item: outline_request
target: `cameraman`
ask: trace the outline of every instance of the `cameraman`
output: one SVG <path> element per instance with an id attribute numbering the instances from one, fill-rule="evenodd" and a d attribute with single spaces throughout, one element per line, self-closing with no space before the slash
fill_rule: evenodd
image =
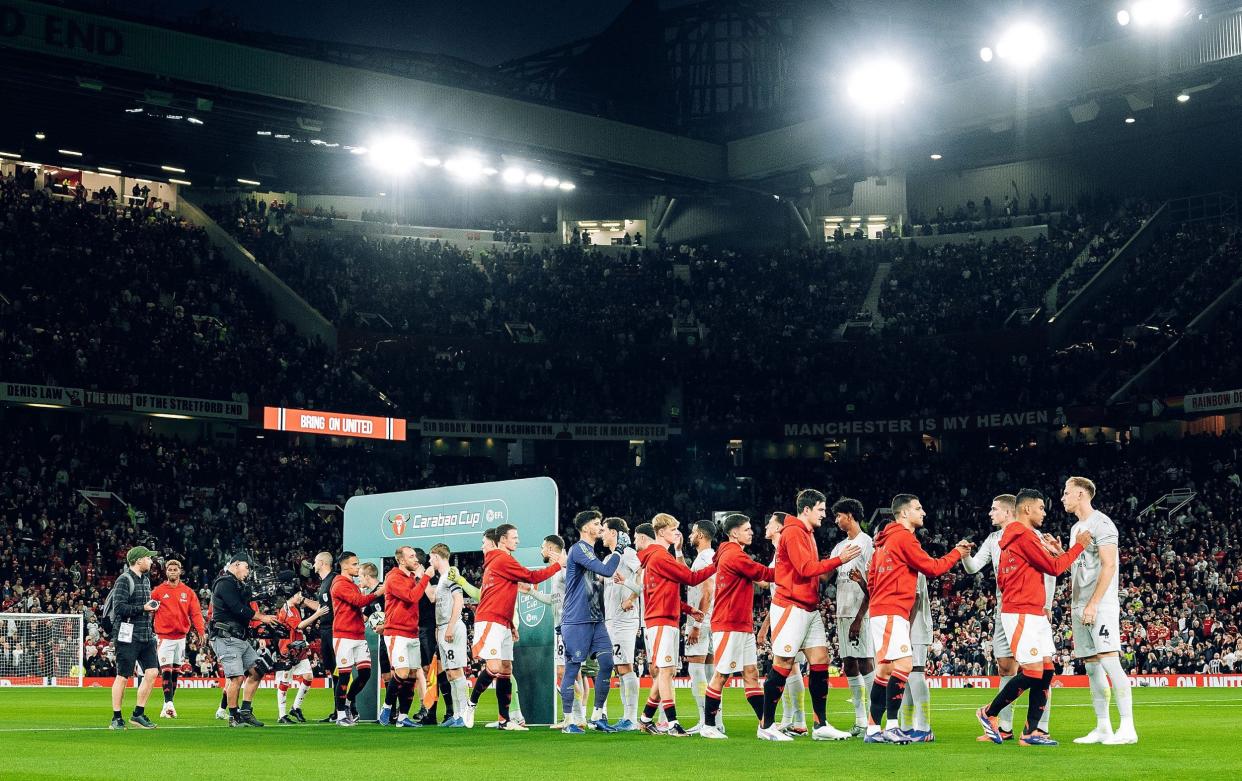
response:
<path id="1" fill-rule="evenodd" d="M 213 584 L 211 603 L 212 617 L 209 629 L 213 651 L 227 680 L 225 692 L 231 727 L 264 727 L 252 714 L 252 701 L 265 669 L 259 665 L 259 656 L 248 639 L 248 626 L 252 620 L 267 626 L 278 624 L 280 620 L 274 615 L 265 614 L 249 605 L 253 597 L 245 582 L 250 574 L 250 562 L 243 554 L 232 556 L 222 575 Z M 244 676 L 246 678 L 241 707 L 238 707 L 238 694 Z"/>

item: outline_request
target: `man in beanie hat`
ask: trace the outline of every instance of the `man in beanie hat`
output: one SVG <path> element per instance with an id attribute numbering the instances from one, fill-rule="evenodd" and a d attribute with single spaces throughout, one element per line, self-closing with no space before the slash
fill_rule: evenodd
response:
<path id="1" fill-rule="evenodd" d="M 127 727 L 121 715 L 122 701 L 129 677 L 137 669 L 142 669 L 142 679 L 137 692 L 137 704 L 128 722 L 132 725 L 144 729 L 155 729 L 156 725 L 145 715 L 144 710 L 158 672 L 158 662 L 156 642 L 153 632 L 152 616 L 159 606 L 152 598 L 150 581 L 148 576 L 155 552 L 142 545 L 130 549 L 126 554 L 127 569 L 118 576 L 110 600 L 113 619 L 113 636 L 116 660 L 116 674 L 112 686 L 112 717 L 110 729 L 122 730 Z"/>

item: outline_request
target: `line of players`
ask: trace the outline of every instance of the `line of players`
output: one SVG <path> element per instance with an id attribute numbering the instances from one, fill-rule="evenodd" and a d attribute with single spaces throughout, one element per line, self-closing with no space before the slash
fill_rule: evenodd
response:
<path id="1" fill-rule="evenodd" d="M 827 516 L 826 498 L 815 489 L 799 492 L 795 515 L 772 513 L 764 530 L 777 552 L 767 567 L 745 555 L 755 532 L 749 517 L 730 513 L 722 522 L 724 542 L 714 551 L 715 523 L 698 521 L 689 535 L 697 554 L 690 567 L 680 560 L 681 536 L 676 518 L 664 513 L 630 531 L 626 521 L 586 510 L 574 519 L 580 539 L 568 552 L 556 534 L 542 541 L 546 568 L 530 570 L 512 558 L 519 542 L 516 528 L 506 525 L 483 533 L 483 588 L 474 590 L 449 563 L 450 549 L 437 544 L 423 560 L 408 546 L 396 550 L 397 565 L 379 585 L 375 569 L 347 551 L 336 560 L 342 576 L 333 577 L 327 553 L 316 558 L 323 604 L 305 601 L 315 613 L 303 617 L 297 595 L 280 611 L 294 644 L 306 628 L 331 612 L 331 661 L 336 671 L 336 724 L 346 727 L 358 722 L 354 699 L 370 678 L 370 661 L 363 622 L 384 596 L 378 631 L 383 632 L 387 699 L 379 721 L 407 728 L 434 723 L 437 698 L 445 701 L 444 727 L 472 727 L 479 696 L 495 686 L 501 717 L 489 727 L 525 731 L 512 674 L 518 592 L 551 604 L 557 629 L 557 675 L 564 716 L 556 726 L 566 733 L 631 731 L 725 739 L 719 704 L 728 677 L 739 673 L 762 740 L 783 742 L 808 733 L 799 710 L 804 663 L 813 712 L 812 740 L 840 740 L 861 736 L 869 743 L 931 742 L 930 692 L 923 672 L 932 632 L 927 580 L 944 574 L 960 560 L 969 574 L 992 564 L 998 576 L 993 650 L 1003 677 L 999 695 L 977 714 L 987 742 L 1013 739 L 1012 702 L 1028 691 L 1028 716 L 1018 742 L 1032 746 L 1057 745 L 1047 734 L 1053 647 L 1050 611 L 1056 576 L 1073 566 L 1072 613 L 1076 656 L 1086 661 L 1098 726 L 1076 743 L 1135 743 L 1129 683 L 1120 665 L 1116 526 L 1091 505 L 1096 486 L 1086 478 L 1072 477 L 1065 483 L 1062 506 L 1077 518 L 1069 551 L 1040 529 L 1047 507 L 1036 490 L 995 497 L 989 514 L 996 529 L 976 555 L 966 539 L 938 560 L 927 555 L 915 535 L 927 516 L 917 497 L 900 493 L 891 504 L 893 519 L 873 539 L 862 530 L 863 506 L 854 499 L 841 499 L 831 507 L 837 525 L 847 536 L 820 560 L 814 534 Z M 835 574 L 837 638 L 855 712 L 852 730 L 838 730 L 827 721 L 829 644 L 819 607 L 820 579 Z M 299 707 L 311 680 L 308 661 L 277 673 L 281 722 L 304 720 Z M 685 652 L 700 722 L 688 730 L 679 725 L 674 702 L 673 675 L 681 667 L 681 616 L 687 616 Z M 163 634 L 157 623 L 167 711 L 175 716 L 168 673 L 185 641 L 180 624 Z M 467 636 L 461 616 L 466 595 L 479 600 L 470 657 L 485 661 L 472 692 L 466 689 Z M 653 684 L 641 713 L 633 651 L 642 630 Z M 755 588 L 771 588 L 771 610 L 757 635 L 752 633 Z M 620 682 L 623 717 L 611 725 L 605 708 L 614 669 Z M 760 684 L 757 647 L 770 636 L 774 664 Z M 595 673 L 595 705 L 589 723 L 585 718 L 585 670 Z M 1110 683 L 1115 693 L 1122 726 L 1114 733 L 1108 712 Z M 168 588 L 190 602 L 170 563 Z M 299 687 L 292 715 L 285 713 L 285 691 Z M 428 676 L 436 677 L 440 696 L 427 691 Z M 551 594 L 532 588 L 551 578 Z M 598 541 L 610 552 L 604 559 L 594 553 Z M 785 717 L 775 721 L 776 705 L 784 701 Z M 435 616 L 431 634 L 420 617 Z"/>

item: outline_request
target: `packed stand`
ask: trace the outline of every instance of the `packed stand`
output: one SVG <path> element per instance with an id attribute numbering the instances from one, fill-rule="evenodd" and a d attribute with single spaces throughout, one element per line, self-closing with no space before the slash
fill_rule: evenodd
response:
<path id="1" fill-rule="evenodd" d="M 270 304 L 219 258 L 202 231 L 166 213 L 123 207 L 101 209 L 50 199 L 43 191 L 31 192 L 8 180 L 0 184 L 0 292 L 10 303 L 0 309 L 0 364 L 4 381 L 76 387 L 117 392 L 142 392 L 227 400 L 237 398 L 299 407 L 330 399 L 360 404 L 373 404 L 367 384 L 330 356 L 324 345 L 301 337 L 289 326 L 270 317 Z"/>
<path id="2" fill-rule="evenodd" d="M 1060 487 L 1069 474 L 1089 474 L 1101 488 L 1098 504 L 1122 529 L 1121 559 L 1126 657 L 1137 671 L 1193 672 L 1239 651 L 1237 625 L 1242 595 L 1242 566 L 1232 521 L 1242 510 L 1242 440 L 1237 435 L 1125 444 L 1068 443 L 939 454 L 912 443 L 873 449 L 860 460 L 823 463 L 781 461 L 736 468 L 724 448 L 692 451 L 676 445 L 653 447 L 640 466 L 624 445 L 577 444 L 538 464 L 507 470 L 486 459 L 435 459 L 426 464 L 402 447 L 312 448 L 289 441 L 257 440 L 239 445 L 191 443 L 88 423 L 79 431 L 59 433 L 11 419 L 0 454 L 0 611 L 81 613 L 86 617 L 89 670 L 106 669 L 108 647 L 98 628 L 98 608 L 134 539 L 147 539 L 186 564 L 185 580 L 199 590 L 209 586 L 226 554 L 244 547 L 259 561 L 299 572 L 308 593 L 316 583 L 307 564 L 317 551 L 339 549 L 340 508 L 351 495 L 544 474 L 557 479 L 563 520 L 589 505 L 640 523 L 658 512 L 672 512 L 687 525 L 716 507 L 744 508 L 760 526 L 772 510 L 787 510 L 796 491 L 811 484 L 829 495 L 858 497 L 870 513 L 900 491 L 917 493 L 929 512 L 923 543 L 934 553 L 946 550 L 965 533 L 980 539 L 989 531 L 986 513 L 992 496 L 1025 486 L 1041 489 L 1051 498 L 1046 530 L 1064 539 L 1071 524 L 1058 505 Z M 932 587 L 936 632 L 928 673 L 974 675 L 988 672 L 994 578 L 969 576 L 956 568 Z M 1198 492 L 1194 501 L 1174 517 L 1140 513 L 1164 492 L 1185 486 Z M 1067 653 L 1068 587 L 1062 579 L 1055 608 L 1059 654 Z M 817 534 L 820 550 L 827 551 L 840 535 L 829 519 Z M 115 493 L 117 500 L 92 503 L 77 492 L 86 487 Z M 758 533 L 750 553 L 760 561 L 770 560 L 772 549 Z M 471 544 L 463 546 L 463 567 L 477 566 Z M 767 599 L 756 602 L 756 627 L 763 618 Z M 832 586 L 823 593 L 822 609 L 831 610 Z"/>

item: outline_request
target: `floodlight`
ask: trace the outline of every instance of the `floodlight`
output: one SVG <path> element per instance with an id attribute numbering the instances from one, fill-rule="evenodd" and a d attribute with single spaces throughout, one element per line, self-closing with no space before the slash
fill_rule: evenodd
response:
<path id="1" fill-rule="evenodd" d="M 1137 27 L 1169 26 L 1185 13 L 1184 4 L 1179 0 L 1138 0 L 1130 7 L 1130 16 Z"/>
<path id="2" fill-rule="evenodd" d="M 882 59 L 863 64 L 848 77 L 847 91 L 851 100 L 859 106 L 870 111 L 881 111 L 890 109 L 904 101 L 910 86 L 910 80 L 907 70 L 900 64 L 892 60 Z"/>
<path id="3" fill-rule="evenodd" d="M 536 172 L 530 172 L 525 177 L 525 184 L 532 186 L 539 186 L 543 181 L 543 176 Z"/>
<path id="4" fill-rule="evenodd" d="M 367 159 L 369 165 L 396 175 L 403 175 L 409 173 L 420 160 L 420 155 L 416 145 L 407 137 L 395 135 L 378 138 L 367 146 Z"/>
<path id="5" fill-rule="evenodd" d="M 997 44 L 996 53 L 999 58 L 1020 67 L 1028 67 L 1043 57 L 1047 52 L 1049 44 L 1048 39 L 1044 31 L 1030 22 L 1020 22 L 1015 24 L 1006 31 Z"/>
<path id="6" fill-rule="evenodd" d="M 504 181 L 509 184 L 518 184 L 522 182 L 526 175 L 525 171 L 518 167 L 510 167 L 505 169 L 502 176 Z"/>

